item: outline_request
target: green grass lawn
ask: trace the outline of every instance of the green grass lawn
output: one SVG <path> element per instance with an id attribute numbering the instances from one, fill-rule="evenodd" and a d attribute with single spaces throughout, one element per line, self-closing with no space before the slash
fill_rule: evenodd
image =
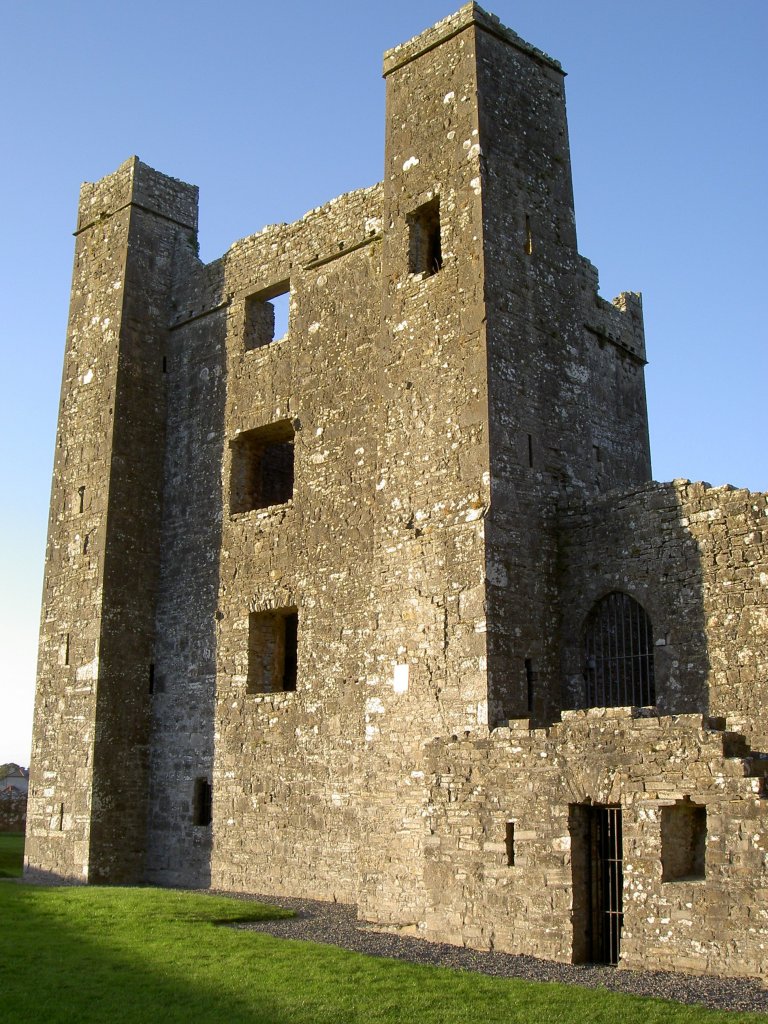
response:
<path id="1" fill-rule="evenodd" d="M 24 833 L 0 833 L 0 878 L 15 877 L 20 877 L 22 873 L 24 848 Z"/>
<path id="2" fill-rule="evenodd" d="M 430 968 L 222 927 L 222 922 L 284 915 L 283 911 L 220 897 L 153 889 L 39 887 L 8 883 L 0 885 L 0 1021 L 54 1024 L 65 1022 L 237 1024 L 390 1024 L 397 1021 L 418 1024 L 510 1024 L 539 1022 L 615 1024 L 729 1024 L 768 1021 L 768 1015 L 715 1013 L 678 1005 L 565 986 L 498 979 L 440 968 Z"/>

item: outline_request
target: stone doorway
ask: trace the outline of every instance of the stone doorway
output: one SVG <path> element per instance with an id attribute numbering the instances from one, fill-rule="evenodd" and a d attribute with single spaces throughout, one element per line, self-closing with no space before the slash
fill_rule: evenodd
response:
<path id="1" fill-rule="evenodd" d="M 612 964 L 618 964 L 623 916 L 623 868 L 621 807 L 614 805 L 577 804 L 570 807 L 569 816 L 572 856 L 573 905 L 573 961 Z"/>

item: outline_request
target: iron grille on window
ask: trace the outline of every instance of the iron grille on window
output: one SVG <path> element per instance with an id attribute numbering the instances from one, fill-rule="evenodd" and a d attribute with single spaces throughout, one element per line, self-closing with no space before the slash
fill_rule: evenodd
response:
<path id="1" fill-rule="evenodd" d="M 647 706 L 655 703 L 652 625 L 648 616 L 640 604 L 627 594 L 620 592 L 612 592 L 600 600 L 593 608 L 587 620 L 585 630 L 585 657 L 586 707 Z"/>

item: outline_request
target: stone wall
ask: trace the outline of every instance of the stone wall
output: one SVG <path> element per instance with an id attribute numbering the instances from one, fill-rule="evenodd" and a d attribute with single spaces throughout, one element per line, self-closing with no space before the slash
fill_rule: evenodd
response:
<path id="1" fill-rule="evenodd" d="M 384 181 L 241 240 L 210 265 L 196 258 L 196 191 L 132 159 L 106 180 L 83 186 L 49 533 L 27 848 L 29 873 L 89 881 L 147 881 L 356 901 L 363 919 L 430 938 L 568 960 L 602 958 L 593 879 L 609 868 L 594 852 L 609 819 L 619 854 L 615 944 L 625 965 L 748 974 L 766 972 L 766 789 L 766 495 L 682 483 L 652 484 L 644 392 L 645 347 L 640 296 L 627 291 L 610 304 L 598 295 L 597 271 L 576 250 L 562 68 L 472 3 L 459 12 L 385 55 L 387 110 Z M 635 599 L 650 617 L 656 688 L 654 707 L 586 709 L 584 625 L 597 600 L 616 591 Z M 274 328 L 279 302 L 288 304 L 287 329 Z"/>
<path id="2" fill-rule="evenodd" d="M 730 487 L 715 488 L 682 480 L 669 484 L 652 484 L 639 489 L 609 494 L 565 507 L 561 516 L 560 592 L 565 707 L 580 707 L 583 685 L 581 639 L 584 621 L 595 600 L 613 589 L 631 594 L 645 607 L 653 623 L 658 707 L 668 713 L 701 712 L 726 719 L 729 728 L 743 733 L 755 750 L 768 751 L 768 728 L 764 711 L 768 690 L 768 548 L 766 540 L 768 496 Z"/>

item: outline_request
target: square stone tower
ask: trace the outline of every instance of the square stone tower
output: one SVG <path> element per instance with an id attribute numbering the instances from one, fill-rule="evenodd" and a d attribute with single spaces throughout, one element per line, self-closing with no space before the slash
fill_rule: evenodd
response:
<path id="1" fill-rule="evenodd" d="M 384 57 L 387 102 L 384 181 L 236 242 L 221 258 L 204 266 L 196 255 L 196 190 L 132 159 L 103 181 L 83 186 L 49 530 L 27 847 L 29 875 L 117 883 L 144 881 L 350 901 L 366 920 L 429 938 L 550 957 L 737 974 L 764 974 L 768 944 L 768 734 L 762 709 L 768 696 L 765 495 L 651 481 L 644 383 L 645 350 L 640 295 L 600 298 L 595 268 L 577 252 L 562 68 L 471 2 Z"/>

